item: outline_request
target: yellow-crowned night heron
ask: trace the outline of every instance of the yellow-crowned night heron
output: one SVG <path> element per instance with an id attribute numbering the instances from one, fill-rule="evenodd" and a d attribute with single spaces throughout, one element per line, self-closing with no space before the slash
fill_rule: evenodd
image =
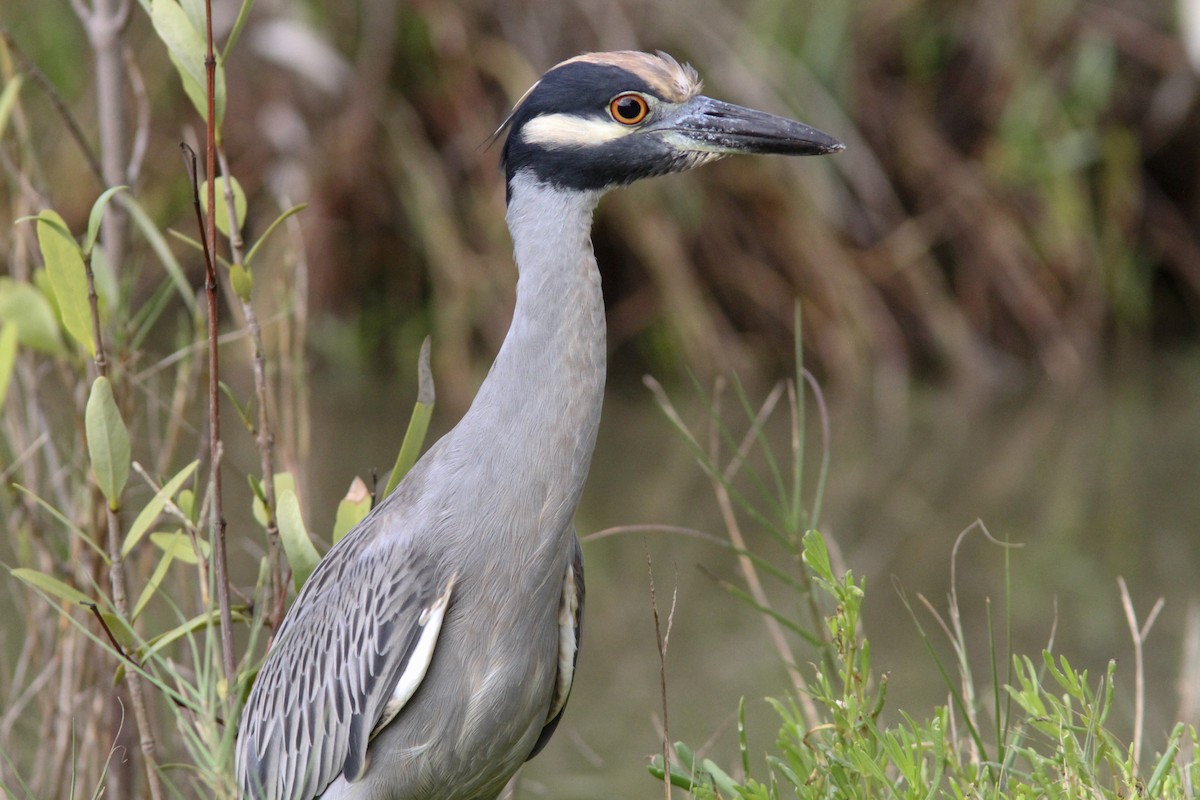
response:
<path id="1" fill-rule="evenodd" d="M 593 210 L 604 191 L 638 179 L 683 170 L 735 153 L 824 154 L 843 149 L 833 138 L 801 123 L 701 96 L 696 72 L 663 54 L 617 52 L 581 55 L 553 67 L 526 93 L 510 116 L 502 158 L 507 180 L 508 221 L 519 271 L 514 319 L 496 360 L 465 417 L 421 458 L 401 485 L 323 558 L 284 620 L 241 715 L 236 773 L 243 797 L 276 800 L 494 800 L 520 765 L 543 748 L 559 721 L 572 686 L 584 593 L 581 551 L 571 523 L 595 444 L 606 371 L 605 321 L 599 274 L 589 238 Z"/>

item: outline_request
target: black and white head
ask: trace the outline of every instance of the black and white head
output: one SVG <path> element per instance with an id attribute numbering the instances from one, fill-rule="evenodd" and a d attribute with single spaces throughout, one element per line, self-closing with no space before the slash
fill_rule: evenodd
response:
<path id="1" fill-rule="evenodd" d="M 802 155 L 821 155 L 844 149 L 837 140 L 800 122 L 701 96 L 701 83 L 695 71 L 665 54 L 619 51 L 580 55 L 556 65 L 526 92 L 500 130 L 510 129 L 501 155 L 511 196 L 514 176 L 529 170 L 538 182 L 567 190 L 600 191 L 644 178 L 688 169 L 735 153 Z"/>

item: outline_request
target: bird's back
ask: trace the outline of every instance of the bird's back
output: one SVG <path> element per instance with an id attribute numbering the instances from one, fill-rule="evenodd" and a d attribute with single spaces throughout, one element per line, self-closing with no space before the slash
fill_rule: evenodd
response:
<path id="1" fill-rule="evenodd" d="M 456 429 L 431 449 L 395 491 L 321 561 L 287 615 L 247 703 L 239 749 L 239 776 L 245 797 L 294 800 L 345 798 L 356 800 L 492 800 L 529 755 L 548 720 L 558 663 L 560 606 L 563 572 L 580 557 L 568 514 L 538 514 L 532 522 L 524 507 L 554 502 L 508 485 L 516 473 L 495 462 L 485 490 L 462 478 L 467 466 Z M 435 649 L 417 689 L 393 720 L 375 730 L 386 704 L 418 645 L 422 612 L 452 583 Z M 518 620 L 524 635 L 514 639 L 511 631 Z M 476 457 L 470 474 L 482 469 Z"/>

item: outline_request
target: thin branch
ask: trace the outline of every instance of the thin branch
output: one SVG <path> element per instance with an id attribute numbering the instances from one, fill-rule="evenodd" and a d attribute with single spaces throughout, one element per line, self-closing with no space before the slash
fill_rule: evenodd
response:
<path id="1" fill-rule="evenodd" d="M 692 537 L 723 547 L 729 547 L 729 542 L 717 536 L 692 528 L 671 525 L 651 524 L 629 524 L 631 525 L 613 526 L 581 537 L 581 541 L 585 543 L 620 535 L 636 533 L 667 533 Z"/>
<path id="2" fill-rule="evenodd" d="M 219 419 L 220 408 L 218 340 L 218 284 L 215 259 L 216 234 L 215 195 L 216 163 L 215 77 L 216 65 L 213 43 L 212 1 L 205 0 L 206 28 L 205 72 L 207 81 L 206 138 L 207 195 L 208 206 L 206 241 L 206 294 L 208 303 L 209 376 L 210 455 L 212 462 L 213 511 L 212 519 L 212 556 L 215 563 L 216 592 L 219 608 L 223 664 L 228 685 L 233 686 L 236 674 L 233 650 L 232 629 L 226 554 L 226 521 L 223 515 L 223 501 L 219 455 L 221 447 Z"/>
<path id="3" fill-rule="evenodd" d="M 251 359 L 255 390 L 257 418 L 253 432 L 260 459 L 268 548 L 270 602 L 267 606 L 272 609 L 268 621 L 273 630 L 277 630 L 282 621 L 287 586 L 283 574 L 279 533 L 276 515 L 277 503 L 274 481 L 274 434 L 270 426 L 269 413 L 270 405 L 262 331 L 254 308 L 249 297 L 239 296 L 252 350 Z M 231 260 L 238 267 L 249 270 L 244 263 L 243 242 L 237 218 L 231 175 L 223 149 L 218 149 L 227 209 Z"/>
<path id="4" fill-rule="evenodd" d="M 7 29 L 0 28 L 0 35 L 3 39 L 7 48 L 15 55 L 22 71 L 30 77 L 43 91 L 66 126 L 68 131 L 78 147 L 92 173 L 100 185 L 105 185 L 103 169 L 82 128 L 50 79 L 24 53 Z"/>
<path id="5" fill-rule="evenodd" d="M 137 661 L 127 649 L 119 643 L 107 622 L 101 613 L 97 604 L 93 602 L 88 602 L 82 604 L 90 610 L 108 641 L 110 646 L 115 653 L 130 664 L 139 672 L 145 672 L 145 667 L 143 663 Z M 165 690 L 163 693 L 176 707 L 190 711 L 198 715 L 205 714 L 204 710 L 174 694 Z M 225 725 L 222 715 L 214 715 L 214 721 L 219 725 Z"/>
<path id="6" fill-rule="evenodd" d="M 103 617 L 96 602 L 88 602 L 82 604 L 90 610 L 108 640 L 111 647 L 121 658 L 127 661 L 135 667 L 141 668 L 141 663 L 134 659 L 130 653 L 119 643 L 107 622 Z"/>
<path id="7" fill-rule="evenodd" d="M 711 482 L 729 539 L 738 553 L 738 563 L 751 595 L 760 608 L 771 608 L 770 603 L 752 559 L 746 554 L 747 546 L 738 521 L 726 483 L 713 476 Z M 806 720 L 810 726 L 816 725 L 820 719 L 817 709 L 806 688 L 806 681 L 797 667 L 797 663 L 782 626 L 777 619 L 768 614 L 761 615 L 773 645 L 778 653 L 796 690 L 795 695 L 803 710 Z"/>
<path id="8" fill-rule="evenodd" d="M 210 539 L 212 543 L 212 558 L 218 598 L 222 652 L 222 667 L 231 686 L 235 676 L 232 637 L 232 620 L 229 607 L 229 586 L 225 553 L 226 520 L 223 515 L 221 483 L 221 458 L 219 364 L 218 347 L 218 287 L 214 258 L 210 244 L 215 242 L 215 215 L 209 213 L 207 227 L 200 200 L 196 155 L 188 145 L 181 143 L 192 188 L 193 204 L 200 236 L 205 266 L 205 293 L 207 301 L 207 326 L 209 378 L 208 382 L 210 479 L 209 483 L 210 511 Z M 213 180 L 208 185 L 210 208 L 215 206 Z"/>
<path id="9" fill-rule="evenodd" d="M 87 294 L 91 319 L 93 340 L 95 348 L 94 365 L 96 371 L 100 376 L 108 377 L 108 362 L 103 344 L 97 292 L 95 286 L 94 272 L 92 266 L 92 253 L 84 254 L 84 262 L 87 286 Z"/>
<path id="10" fill-rule="evenodd" d="M 662 630 L 654 580 L 652 560 L 647 545 L 646 556 L 648 569 L 651 606 L 653 615 L 660 670 L 660 689 L 662 717 L 662 749 L 664 776 L 664 800 L 671 800 L 672 795 L 669 724 L 668 719 L 668 701 L 665 662 L 677 599 L 678 589 L 678 581 L 676 581 L 665 632 Z M 688 765 L 690 769 L 694 765 Z"/>
<path id="11" fill-rule="evenodd" d="M 1132 600 L 1126 583 L 1123 577 L 1117 576 L 1122 604 L 1133 642 L 1135 665 L 1135 695 L 1134 728 L 1132 747 L 1132 759 L 1136 769 L 1140 763 L 1140 755 L 1144 734 L 1145 696 L 1144 652 L 1144 643 L 1152 627 L 1164 605 L 1164 600 L 1160 597 L 1150 611 L 1145 622 L 1139 626 Z"/>

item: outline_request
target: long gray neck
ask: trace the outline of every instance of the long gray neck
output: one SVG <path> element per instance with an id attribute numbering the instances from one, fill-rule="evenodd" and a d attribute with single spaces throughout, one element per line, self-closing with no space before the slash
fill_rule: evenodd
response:
<path id="1" fill-rule="evenodd" d="M 496 472 L 503 484 L 515 480 L 512 490 L 525 497 L 525 502 L 546 503 L 562 509 L 564 527 L 575 509 L 591 461 L 601 409 L 606 367 L 605 319 L 600 279 L 590 239 L 592 213 L 600 193 L 557 190 L 534 180 L 530 173 L 518 173 L 511 182 L 507 216 L 519 272 L 516 303 L 511 327 L 489 373 L 458 430 L 461 446 L 492 451 L 478 453 Z"/>

